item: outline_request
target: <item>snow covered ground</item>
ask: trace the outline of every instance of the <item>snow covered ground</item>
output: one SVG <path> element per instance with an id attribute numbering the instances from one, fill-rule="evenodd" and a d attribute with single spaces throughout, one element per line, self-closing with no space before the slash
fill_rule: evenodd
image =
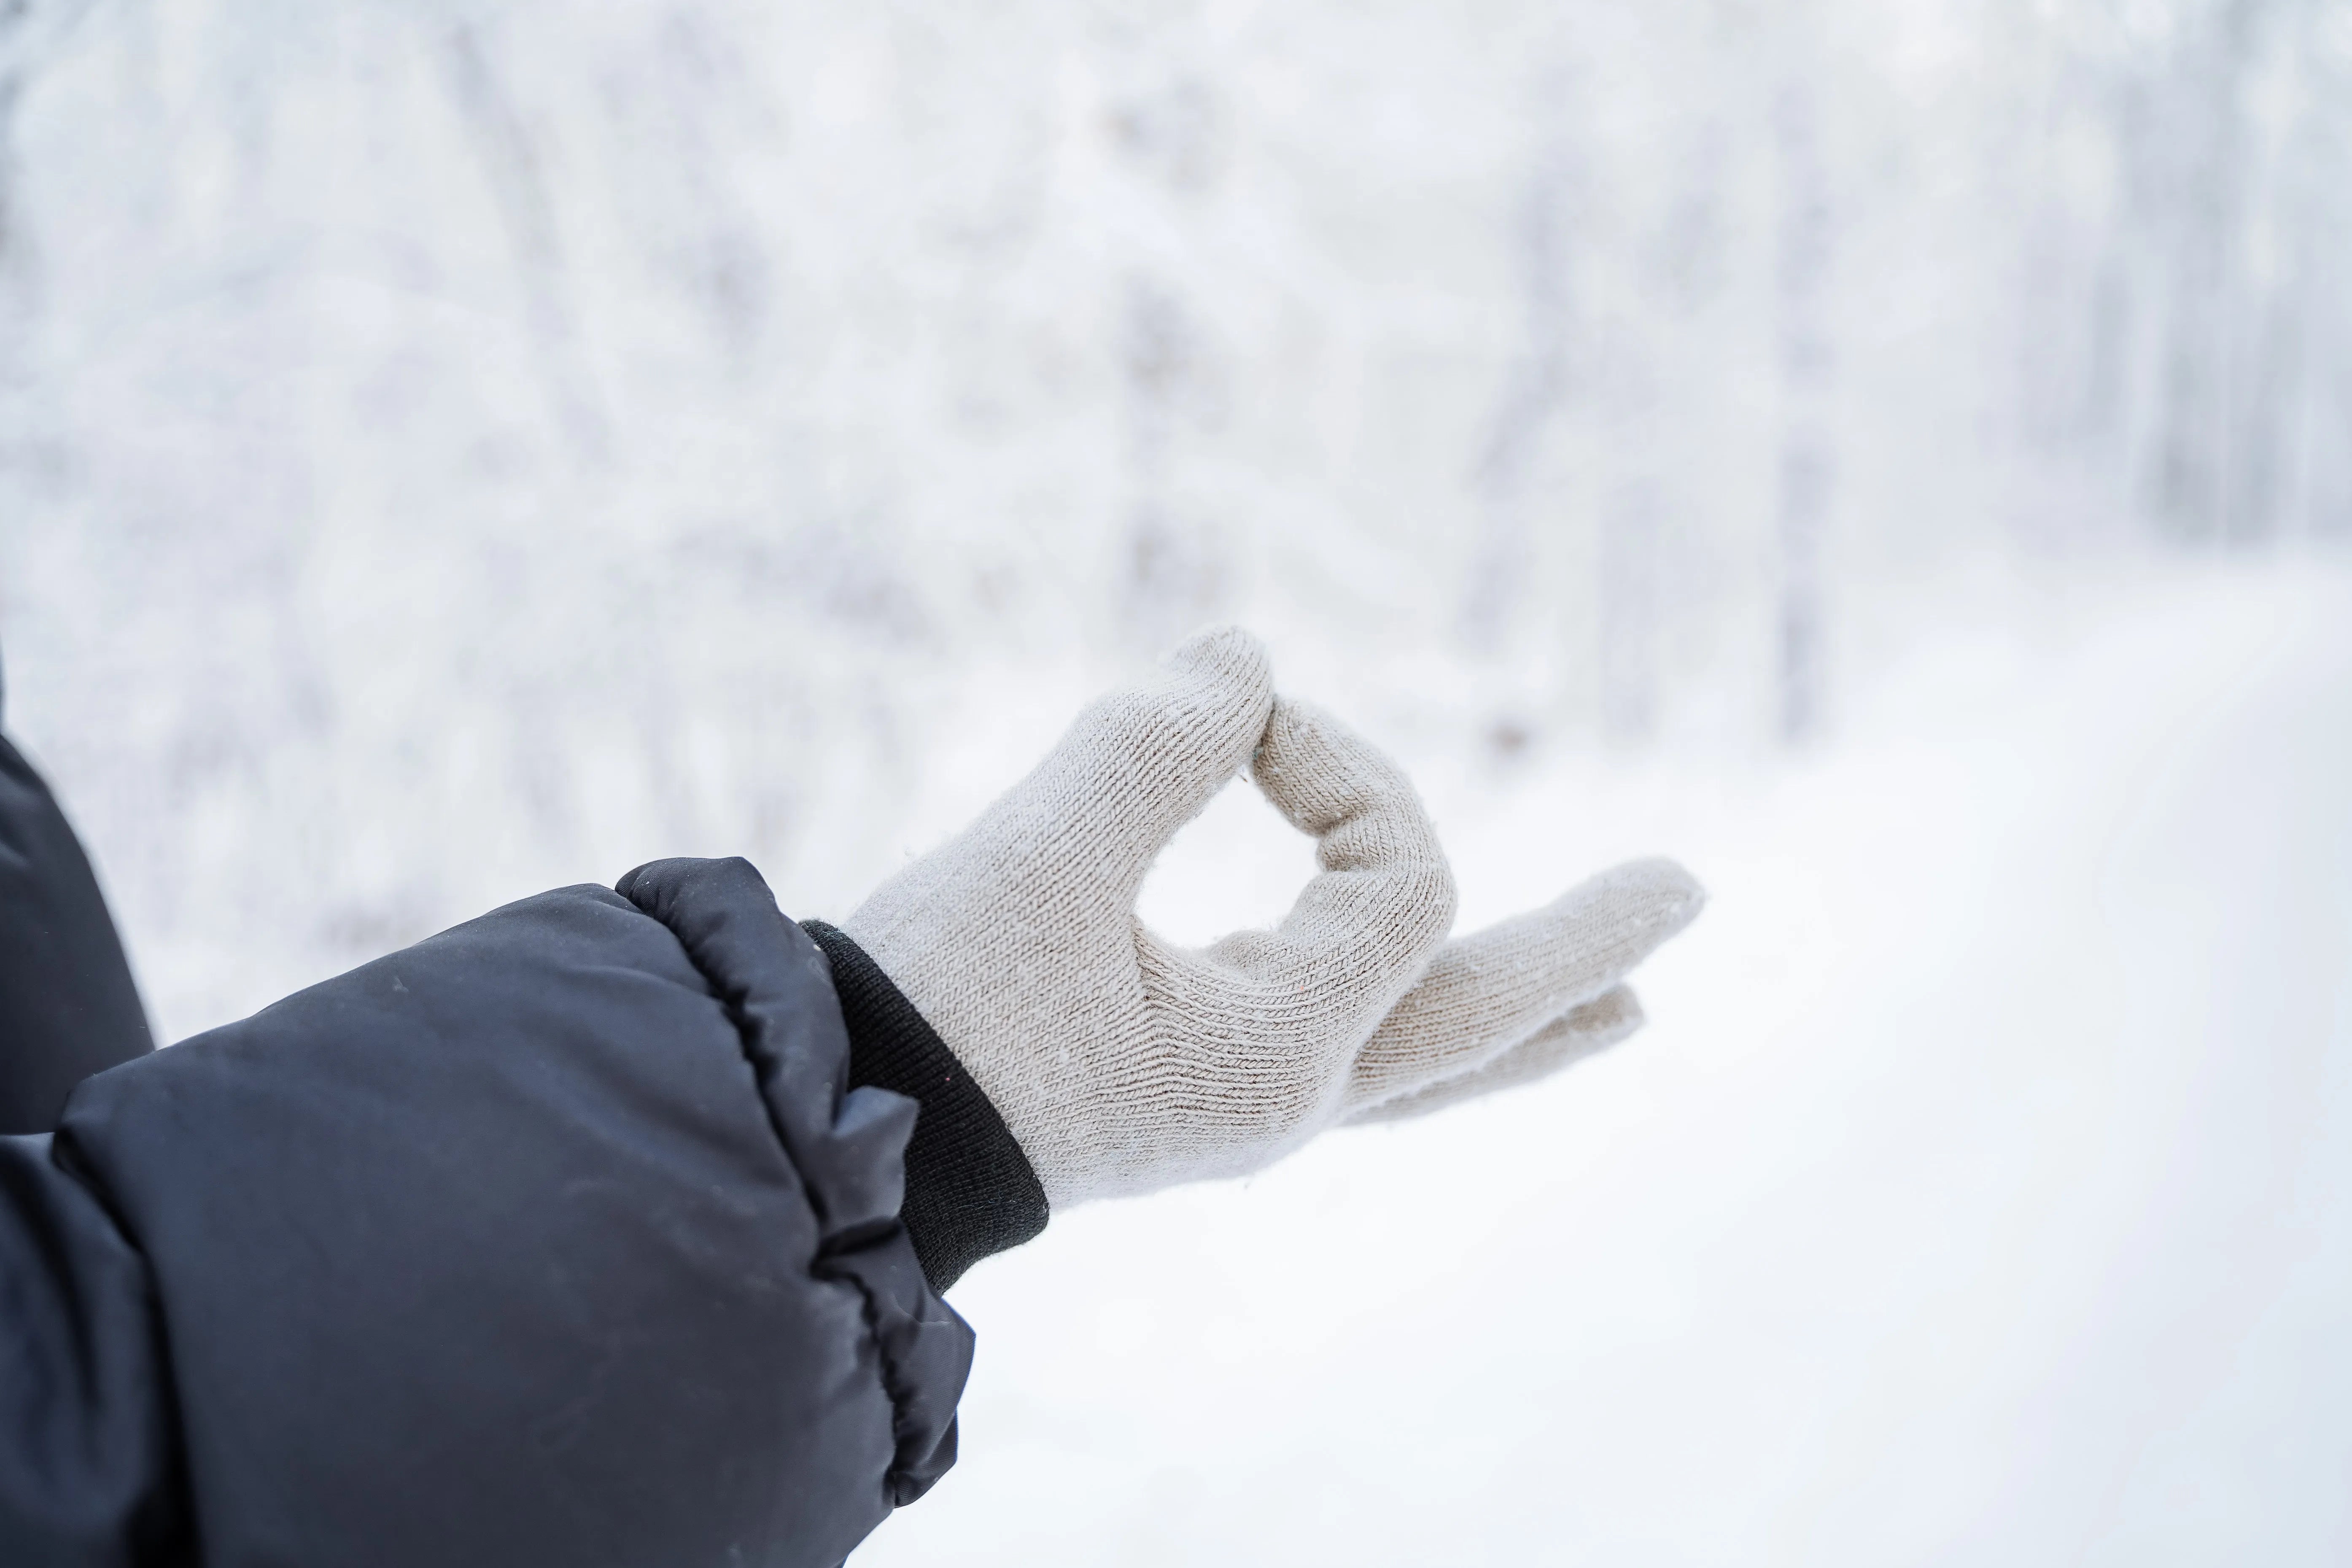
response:
<path id="1" fill-rule="evenodd" d="M 1459 867 L 1465 925 L 1499 917 L 1619 857 L 1672 851 L 1711 886 L 1709 911 L 1639 976 L 1653 1023 L 1628 1046 L 1545 1087 L 1407 1126 L 1339 1132 L 1260 1178 L 1063 1214 L 1037 1243 L 980 1267 L 956 1293 L 982 1336 L 958 1470 L 860 1551 L 858 1563 L 2117 1563 L 2336 1564 L 2352 1545 L 2352 562 L 2315 557 L 2159 564 L 2067 578 L 1927 630 L 1850 690 L 1840 738 L 1802 752 L 1540 742 L 1507 766 L 1442 725 L 1417 731 L 1329 668 L 1308 630 L 1272 628 L 1279 667 L 1368 722 L 1421 779 Z M 11 717 L 78 806 L 164 1033 L 174 1037 L 536 884 L 610 875 L 645 854 L 738 847 L 625 794 L 596 816 L 532 821 L 529 795 L 452 801 L 429 724 L 412 714 L 412 771 L 377 773 L 383 752 L 341 731 L 257 734 L 193 797 L 156 789 L 139 727 L 196 716 L 235 735 L 238 709 L 205 715 L 204 639 L 150 633 L 131 658 L 74 672 L 39 636 L 12 645 Z M 1093 672 L 981 664 L 914 681 L 902 751 L 835 851 L 836 887 L 777 875 L 788 910 L 836 915 L 894 859 L 951 830 L 1051 741 Z M 1147 916 L 1188 939 L 1276 916 L 1310 868 L 1307 848 L 1238 784 L 1179 840 L 1145 890 Z M 373 864 L 430 895 L 348 921 Z M 45 685 L 110 681 L 115 703 L 68 710 Z M 483 708 L 446 687 L 461 752 Z M 172 585 L 125 568 L 161 604 Z"/>
<path id="2" fill-rule="evenodd" d="M 1696 740 L 1633 750 L 1549 740 L 1503 761 L 1332 661 L 1308 628 L 1269 626 L 1285 683 L 1333 697 L 1413 768 L 1456 858 L 1468 926 L 1526 906 L 1619 857 L 1671 851 L 1711 886 L 1710 910 L 1638 977 L 1653 1023 L 1629 1045 L 1544 1087 L 1406 1126 L 1337 1132 L 1260 1178 L 1062 1214 L 1039 1241 L 975 1269 L 956 1298 L 982 1334 L 958 1469 L 860 1551 L 858 1563 L 2201 1563 L 2336 1564 L 2352 1545 L 2352 561 L 2317 554 L 2073 568 L 1945 612 L 1848 689 L 1838 737 L 1794 754 Z M 56 770 L 109 882 L 163 1033 L 175 1038 L 510 893 L 613 872 L 646 854 L 738 847 L 625 791 L 586 818 L 532 819 L 529 795 L 457 800 L 424 718 L 402 718 L 423 758 L 385 777 L 371 731 L 258 731 L 178 801 L 142 773 L 171 726 L 255 722 L 183 617 L 95 670 L 69 668 L 35 615 L 10 646 L 11 723 Z M 952 829 L 1046 745 L 1100 670 L 980 661 L 909 679 L 899 754 L 832 850 L 836 885 L 776 873 L 787 909 L 836 916 L 894 860 Z M 1186 939 L 1276 917 L 1309 870 L 1308 848 L 1239 784 L 1179 839 L 1145 890 L 1148 918 Z M 372 863 L 423 894 L 351 921 Z M 357 656 L 311 675 L 338 704 L 373 690 Z M 1475 667 L 1431 660 L 1430 689 L 1470 695 Z M 126 563 L 122 584 L 168 606 L 173 584 Z M 484 708 L 448 686 L 461 752 Z M 824 765 L 784 756 L 787 785 Z M 58 689 L 116 699 L 69 709 Z"/>
<path id="3" fill-rule="evenodd" d="M 860 1563 L 2338 1563 L 2352 1551 L 2352 576 L 2338 566 L 2173 577 L 2116 592 L 2076 635 L 1961 634 L 1884 676 L 1850 744 L 1808 762 L 1727 770 L 1568 759 L 1496 788 L 1423 770 L 1465 887 L 1465 921 L 1493 918 L 1616 856 L 1671 848 L 1712 885 L 1710 910 L 1643 974 L 1651 1027 L 1618 1052 L 1538 1089 L 1404 1127 L 1339 1133 L 1262 1178 L 1066 1214 L 1034 1246 L 981 1267 L 957 1296 L 982 1335 L 958 1471 L 876 1535 Z M 1147 898 L 1164 926 L 1201 933 L 1279 908 L 1274 880 L 1306 865 L 1269 812 L 1235 791 L 1179 842 Z"/>

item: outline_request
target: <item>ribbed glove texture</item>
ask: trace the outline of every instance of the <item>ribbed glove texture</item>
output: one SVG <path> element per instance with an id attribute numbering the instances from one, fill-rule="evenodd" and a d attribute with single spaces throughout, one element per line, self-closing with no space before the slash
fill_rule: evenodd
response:
<path id="1" fill-rule="evenodd" d="M 1670 861 L 1640 861 L 1591 880 L 1549 908 L 1448 944 L 1455 888 L 1432 825 L 1406 777 L 1383 755 L 1320 710 L 1274 693 L 1268 656 L 1255 637 L 1230 627 L 1192 638 L 1149 680 L 1093 703 L 1045 760 L 956 837 L 889 879 L 843 926 L 919 1009 L 1003 1115 L 1055 1206 L 1262 1168 L 1336 1121 L 1405 1116 L 1538 1077 L 1625 1037 L 1642 1019 L 1623 974 L 1695 915 L 1704 896 Z M 1267 800 L 1318 843 L 1318 872 L 1275 931 L 1236 932 L 1201 951 L 1174 947 L 1143 927 L 1133 910 L 1146 871 L 1171 837 L 1245 767 Z"/>

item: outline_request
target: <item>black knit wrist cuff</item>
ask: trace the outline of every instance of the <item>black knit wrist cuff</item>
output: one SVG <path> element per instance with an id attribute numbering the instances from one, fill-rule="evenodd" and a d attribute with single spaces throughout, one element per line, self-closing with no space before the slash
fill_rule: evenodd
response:
<path id="1" fill-rule="evenodd" d="M 914 1098 L 921 1107 L 907 1152 L 903 1220 L 933 1290 L 944 1292 L 974 1262 L 1032 1239 L 1046 1226 L 1049 1207 L 1041 1183 L 1000 1114 L 919 1011 L 850 937 L 823 921 L 800 922 L 827 957 L 849 1037 L 851 1087 L 876 1086 Z"/>

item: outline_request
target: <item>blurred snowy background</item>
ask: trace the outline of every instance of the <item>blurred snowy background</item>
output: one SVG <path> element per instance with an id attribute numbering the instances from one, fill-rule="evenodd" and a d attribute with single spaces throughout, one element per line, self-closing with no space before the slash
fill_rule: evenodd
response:
<path id="1" fill-rule="evenodd" d="M 1555 1085 L 1402 1129 L 1335 1136 L 1261 1180 L 1074 1214 L 957 1292 L 982 1335 L 961 1468 L 858 1554 L 884 1563 L 2339 1563 L 2352 1558 L 2352 5 L 2344 0 L 1902 0 L 1043 5 L 22 0 L 0 8 L 0 623 L 10 723 L 85 830 L 163 1036 L 175 1039 L 509 898 L 676 853 L 749 854 L 794 913 L 834 915 L 1024 769 L 1084 697 L 1208 618 L 1259 627 L 1286 685 L 1338 707 L 1414 768 L 1455 852 L 1469 923 L 1507 913 L 1623 853 L 1675 852 L 1717 892 L 1706 918 L 1644 972 L 1650 1030 Z M 1229 792 L 1155 873 L 1147 912 L 1189 938 L 1277 915 L 1310 862 L 1258 802 Z"/>

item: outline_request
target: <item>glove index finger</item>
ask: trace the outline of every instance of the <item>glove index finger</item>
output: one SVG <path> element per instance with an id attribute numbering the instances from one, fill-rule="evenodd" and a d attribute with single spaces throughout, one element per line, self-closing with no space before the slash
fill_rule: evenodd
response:
<path id="1" fill-rule="evenodd" d="M 1220 1009 L 1252 1013 L 1268 1026 L 1266 1037 L 1318 1054 L 1353 1050 L 1412 982 L 1451 925 L 1455 907 L 1454 883 L 1433 826 L 1404 773 L 1381 752 L 1326 713 L 1291 699 L 1278 697 L 1254 761 L 1253 778 L 1265 796 L 1293 825 L 1317 837 L 1318 869 L 1275 931 L 1235 932 L 1192 957 L 1194 982 L 1213 987 Z"/>

